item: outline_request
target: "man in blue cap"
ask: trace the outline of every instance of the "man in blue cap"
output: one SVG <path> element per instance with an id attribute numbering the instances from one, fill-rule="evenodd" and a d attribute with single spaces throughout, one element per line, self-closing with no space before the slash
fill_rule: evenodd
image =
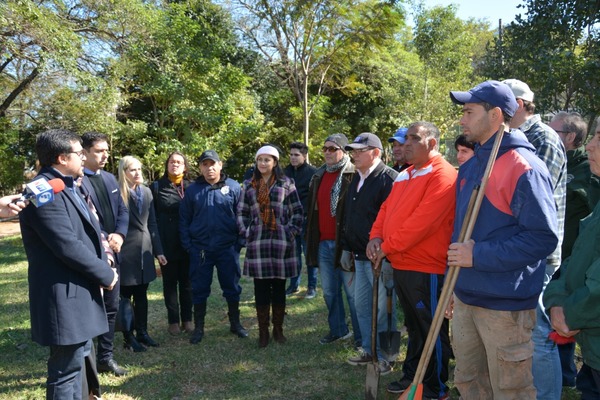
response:
<path id="1" fill-rule="evenodd" d="M 409 128 L 401 127 L 396 131 L 392 137 L 388 139 L 388 143 L 392 143 L 392 149 L 394 160 L 394 164 L 392 168 L 396 171 L 400 172 L 409 167 L 411 164 L 406 162 L 404 151 L 404 146 L 406 139 L 406 134 Z"/>
<path id="2" fill-rule="evenodd" d="M 460 168 L 456 188 L 457 192 L 454 231 L 448 254 L 448 266 L 462 267 L 454 290 L 453 343 L 456 365 L 454 382 L 464 400 L 489 398 L 502 399 L 536 399 L 532 373 L 533 342 L 532 333 L 535 326 L 536 306 L 544 282 L 546 257 L 554 251 L 558 243 L 557 215 L 551 178 L 545 165 L 535 154 L 535 149 L 519 129 L 499 132 L 501 127 L 507 126 L 519 106 L 509 86 L 497 81 L 487 81 L 466 92 L 450 92 L 451 101 L 462 106 L 463 115 L 460 124 L 468 140 L 477 144 L 477 154 Z M 464 243 L 457 243 L 458 236 L 465 221 L 469 200 L 475 186 L 480 184 L 497 134 L 503 135 L 500 147 L 471 238 Z"/>

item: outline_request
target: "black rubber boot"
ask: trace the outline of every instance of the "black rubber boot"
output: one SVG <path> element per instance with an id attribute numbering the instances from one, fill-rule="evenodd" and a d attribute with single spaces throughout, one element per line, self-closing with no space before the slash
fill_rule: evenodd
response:
<path id="1" fill-rule="evenodd" d="M 194 322 L 195 326 L 194 330 L 191 335 L 190 340 L 190 344 L 195 344 L 200 343 L 204 335 L 204 319 L 205 319 L 207 303 L 205 301 L 204 303 L 194 304 Z"/>
<path id="2" fill-rule="evenodd" d="M 157 342 L 149 336 L 149 335 L 146 329 L 137 331 L 137 336 L 136 334 L 137 341 L 147 346 L 155 347 L 159 347 L 159 343 Z"/>
<path id="3" fill-rule="evenodd" d="M 133 331 L 128 331 L 130 332 L 123 332 L 124 340 L 124 348 L 129 350 L 133 350 L 135 352 L 143 352 L 147 350 L 147 348 L 138 342 L 133 333 Z"/>
<path id="4" fill-rule="evenodd" d="M 239 302 L 228 302 L 228 313 L 230 324 L 230 332 L 234 333 L 240 338 L 248 338 L 248 332 L 241 324 L 240 319 Z"/>

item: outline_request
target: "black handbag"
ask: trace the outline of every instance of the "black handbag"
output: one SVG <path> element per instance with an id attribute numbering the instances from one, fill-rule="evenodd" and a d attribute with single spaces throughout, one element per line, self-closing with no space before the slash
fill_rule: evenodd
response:
<path id="1" fill-rule="evenodd" d="M 120 297 L 119 308 L 116 316 L 115 327 L 115 331 L 125 332 L 129 332 L 133 330 L 134 326 L 134 314 L 130 299 L 126 297 Z"/>

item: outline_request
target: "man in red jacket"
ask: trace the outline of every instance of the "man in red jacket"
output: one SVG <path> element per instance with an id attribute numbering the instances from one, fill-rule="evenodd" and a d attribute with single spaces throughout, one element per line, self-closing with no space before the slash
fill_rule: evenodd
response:
<path id="1" fill-rule="evenodd" d="M 371 230 L 370 241 L 367 247 L 367 256 L 376 263 L 385 257 L 391 262 L 393 268 L 395 289 L 404 313 L 406 325 L 410 339 L 403 368 L 403 376 L 401 380 L 389 384 L 387 390 L 392 393 L 401 393 L 409 387 L 415 375 L 441 291 L 446 265 L 446 249 L 450 242 L 453 226 L 455 202 L 455 183 L 457 174 L 453 166 L 443 159 L 438 150 L 440 133 L 436 126 L 428 122 L 415 122 L 408 128 L 404 148 L 406 160 L 411 166 L 399 174 L 386 201 L 383 203 Z M 424 380 L 424 399 L 447 399 L 448 360 L 451 353 L 448 332 L 448 320 L 442 326 L 434 354 L 428 365 Z"/>

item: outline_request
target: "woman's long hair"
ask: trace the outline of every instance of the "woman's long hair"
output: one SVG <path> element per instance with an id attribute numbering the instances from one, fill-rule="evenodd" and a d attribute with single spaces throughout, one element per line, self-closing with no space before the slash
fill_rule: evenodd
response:
<path id="1" fill-rule="evenodd" d="M 126 206 L 128 206 L 129 194 L 130 185 L 125 173 L 126 170 L 132 165 L 136 163 L 142 165 L 140 161 L 136 158 L 132 156 L 125 156 L 120 159 L 118 169 L 118 178 L 120 193 L 123 200 Z"/>
<path id="2" fill-rule="evenodd" d="M 165 162 L 164 172 L 163 177 L 169 178 L 168 177 L 168 168 L 169 162 L 172 156 L 174 155 L 178 155 L 182 157 L 184 161 L 184 168 L 183 179 L 185 180 L 189 180 L 189 166 L 187 158 L 182 152 L 178 151 L 172 151 L 168 156 Z"/>
<path id="3" fill-rule="evenodd" d="M 272 172 L 277 180 L 281 179 L 284 175 L 285 175 L 283 170 L 280 166 L 279 160 L 274 157 L 270 155 L 269 156 L 274 158 L 275 162 Z M 257 163 L 255 160 L 254 166 L 253 179 L 256 180 L 262 179 L 262 175 L 258 168 Z"/>

